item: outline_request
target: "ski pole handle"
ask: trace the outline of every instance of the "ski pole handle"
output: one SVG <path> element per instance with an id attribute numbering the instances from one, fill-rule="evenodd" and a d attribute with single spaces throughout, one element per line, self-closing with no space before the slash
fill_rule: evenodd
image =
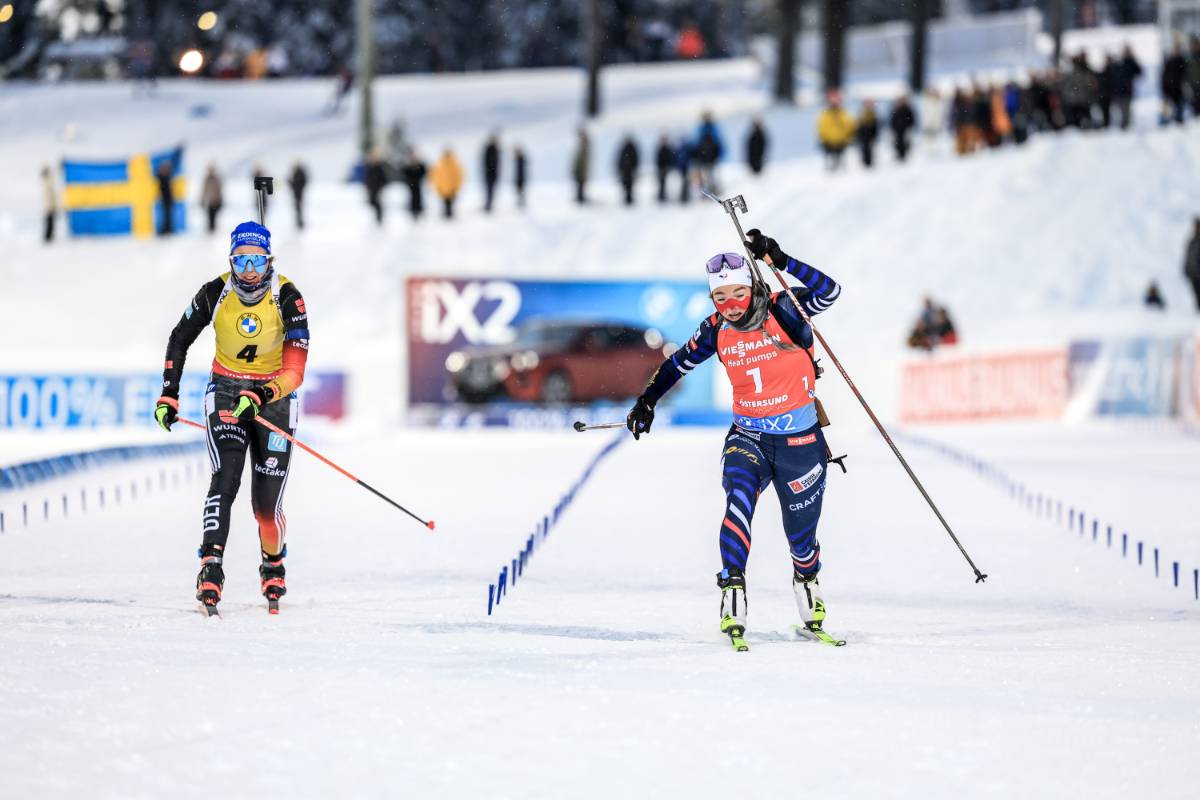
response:
<path id="1" fill-rule="evenodd" d="M 600 423 L 600 424 L 588 425 L 581 421 L 576 421 L 573 426 L 577 432 L 582 432 L 590 430 L 596 430 L 622 428 L 627 427 L 627 422 Z"/>

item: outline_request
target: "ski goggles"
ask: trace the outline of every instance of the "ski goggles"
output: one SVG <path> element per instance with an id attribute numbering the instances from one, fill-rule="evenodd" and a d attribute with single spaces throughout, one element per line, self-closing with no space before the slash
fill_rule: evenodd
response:
<path id="1" fill-rule="evenodd" d="M 273 256 L 264 254 L 236 254 L 229 257 L 229 263 L 236 274 L 241 275 L 248 269 L 259 274 L 265 274 L 268 270 L 273 260 Z"/>
<path id="2" fill-rule="evenodd" d="M 707 272 L 711 274 L 718 274 L 726 269 L 733 270 L 741 269 L 746 266 L 746 260 L 741 256 L 734 253 L 721 253 L 711 258 L 706 262 Z"/>

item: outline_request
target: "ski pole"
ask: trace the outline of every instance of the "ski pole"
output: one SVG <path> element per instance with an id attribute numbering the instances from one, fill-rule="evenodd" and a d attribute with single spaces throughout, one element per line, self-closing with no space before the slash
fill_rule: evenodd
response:
<path id="1" fill-rule="evenodd" d="M 988 576 L 979 570 L 922 484 L 872 409 L 822 335 L 791 292 L 777 265 L 768 262 L 770 269 L 795 308 L 807 324 L 875 426 L 937 518 L 974 572 L 977 583 L 985 581 Z M 701 189 L 706 196 L 721 204 L 732 220 L 742 245 L 757 273 L 756 259 L 750 249 L 737 215 L 739 211 L 747 214 L 747 207 L 742 194 L 723 200 Z"/>
<path id="2" fill-rule="evenodd" d="M 617 422 L 588 425 L 581 421 L 576 421 L 573 426 L 576 431 L 581 432 L 591 430 L 611 429 L 627 427 L 627 422 Z"/>
<path id="3" fill-rule="evenodd" d="M 282 436 L 290 442 L 304 450 L 343 475 L 358 484 L 432 530 L 436 529 L 434 520 L 426 521 L 332 461 L 262 417 L 255 417 L 256 420 L 270 430 Z M 183 417 L 178 417 L 178 421 L 202 430 L 206 429 L 204 425 Z"/>

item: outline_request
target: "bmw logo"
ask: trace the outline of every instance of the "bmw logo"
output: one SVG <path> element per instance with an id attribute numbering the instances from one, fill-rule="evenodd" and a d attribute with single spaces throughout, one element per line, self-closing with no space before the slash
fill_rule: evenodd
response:
<path id="1" fill-rule="evenodd" d="M 261 327 L 261 322 L 258 316 L 252 313 L 247 313 L 240 316 L 237 322 L 237 326 L 239 331 L 242 336 L 249 338 L 257 336 Z"/>

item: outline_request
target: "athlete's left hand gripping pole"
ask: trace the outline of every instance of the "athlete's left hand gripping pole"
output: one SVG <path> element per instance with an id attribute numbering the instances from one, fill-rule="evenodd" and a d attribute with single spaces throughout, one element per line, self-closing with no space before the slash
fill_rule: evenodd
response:
<path id="1" fill-rule="evenodd" d="M 304 450 L 348 478 L 424 525 L 431 530 L 435 530 L 435 522 L 431 520 L 424 520 L 409 510 L 316 451 L 312 448 L 262 417 L 258 415 L 255 420 L 270 430 L 282 436 L 296 446 Z M 205 426 L 197 422 L 180 416 L 178 421 L 199 429 L 204 430 Z"/>
<path id="2" fill-rule="evenodd" d="M 818 329 L 812 324 L 812 320 L 789 290 L 789 286 L 780 273 L 780 264 L 767 263 L 785 294 L 802 317 L 812 330 L 814 335 L 837 369 L 915 485 L 974 572 L 977 583 L 985 581 L 988 576 L 979 570 L 896 445 Z M 738 217 L 738 212 L 747 213 L 747 206 L 742 195 L 722 200 L 704 191 L 706 196 L 720 203 L 732 220 L 739 238 L 753 268 L 757 271 L 756 261 L 747 241 Z"/>
<path id="3" fill-rule="evenodd" d="M 266 197 L 273 194 L 273 177 L 269 176 L 255 176 L 253 184 L 257 195 L 258 217 L 259 224 L 265 226 Z"/>

